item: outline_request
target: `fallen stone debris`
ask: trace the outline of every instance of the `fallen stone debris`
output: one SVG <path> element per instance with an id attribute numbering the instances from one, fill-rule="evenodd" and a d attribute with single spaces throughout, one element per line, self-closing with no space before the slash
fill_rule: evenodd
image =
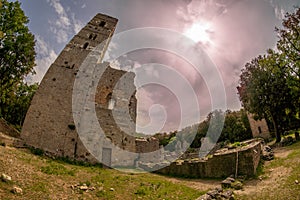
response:
<path id="1" fill-rule="evenodd" d="M 232 176 L 227 178 L 221 182 L 221 185 L 223 189 L 232 189 L 239 190 L 243 188 L 243 184 L 240 180 L 236 179 L 235 180 Z"/>
<path id="2" fill-rule="evenodd" d="M 88 192 L 89 191 L 93 191 L 97 188 L 93 187 L 91 187 L 87 186 L 85 183 L 83 184 L 72 185 L 70 186 L 72 190 L 76 190 Z"/>
<path id="3" fill-rule="evenodd" d="M 12 178 L 9 176 L 5 174 L 2 174 L 1 176 L 1 180 L 4 182 L 8 182 L 12 181 Z"/>
<path id="4" fill-rule="evenodd" d="M 274 153 L 271 147 L 269 146 L 264 146 L 263 148 L 262 155 L 262 159 L 266 161 L 269 161 L 274 159 Z"/>
<path id="5" fill-rule="evenodd" d="M 11 191 L 12 193 L 17 194 L 23 194 L 23 191 L 20 187 L 14 186 Z"/>
<path id="6" fill-rule="evenodd" d="M 235 199 L 233 191 L 235 190 L 239 190 L 243 189 L 243 183 L 242 183 L 245 177 L 238 177 L 237 179 L 233 178 L 235 176 L 231 175 L 233 176 L 228 177 L 224 180 L 221 183 L 221 187 L 218 187 L 213 190 L 212 190 L 201 196 L 196 200 L 233 200 Z"/>
<path id="7" fill-rule="evenodd" d="M 232 190 L 224 190 L 221 188 L 217 188 L 213 190 L 212 190 L 201 196 L 196 200 L 213 200 L 217 199 L 225 200 L 229 199 L 227 200 L 235 200 L 234 195 Z"/>

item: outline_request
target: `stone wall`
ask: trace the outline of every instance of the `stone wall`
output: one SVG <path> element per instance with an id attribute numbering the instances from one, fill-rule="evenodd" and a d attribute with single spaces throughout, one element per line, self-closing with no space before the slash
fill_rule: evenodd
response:
<path id="1" fill-rule="evenodd" d="M 21 137 L 27 145 L 42 149 L 50 154 L 61 157 L 67 157 L 74 159 L 92 162 L 97 162 L 94 158 L 85 148 L 80 140 L 76 131 L 72 114 L 72 96 L 74 81 L 81 65 L 89 53 L 98 45 L 107 40 L 100 51 L 99 61 L 101 61 L 107 48 L 108 42 L 114 32 L 118 20 L 114 18 L 101 14 L 97 14 L 66 46 L 58 57 L 48 70 L 37 91 L 33 99 L 25 119 L 21 134 Z"/>
<path id="2" fill-rule="evenodd" d="M 135 73 L 110 68 L 109 63 L 102 63 L 102 59 L 115 29 L 117 23 L 117 19 L 101 14 L 98 14 L 70 41 L 55 61 L 50 67 L 40 85 L 33 99 L 29 109 L 22 129 L 21 136 L 26 145 L 41 149 L 47 153 L 56 157 L 67 157 L 72 159 L 94 163 L 99 161 L 108 166 L 134 166 L 136 161 L 139 157 L 139 153 L 142 153 L 159 149 L 158 142 L 152 139 L 142 144 L 134 138 L 135 132 L 136 112 L 137 100 L 135 96 L 136 90 L 134 83 Z M 96 120 L 93 119 L 96 114 Z"/>
<path id="3" fill-rule="evenodd" d="M 247 114 L 250 125 L 252 132 L 253 137 L 255 138 L 260 137 L 265 139 L 269 139 L 271 137 L 267 123 L 265 119 L 259 120 L 255 120 L 252 114 L 249 113 Z"/>
<path id="4" fill-rule="evenodd" d="M 238 175 L 245 175 L 249 177 L 256 175 L 256 170 L 260 160 L 261 150 L 261 141 L 254 141 L 256 142 L 251 142 L 248 146 L 237 149 L 231 150 L 227 150 L 223 152 L 215 153 L 211 158 L 203 159 L 181 160 L 171 163 L 171 165 L 162 169 L 158 170 L 157 173 L 179 176 L 191 177 L 196 178 L 221 178 L 229 176 L 236 173 L 236 165 Z"/>
<path id="5" fill-rule="evenodd" d="M 139 153 L 146 153 L 153 152 L 159 149 L 159 140 L 153 137 L 148 137 L 150 138 L 138 138 L 135 140 L 136 146 L 136 152 Z"/>

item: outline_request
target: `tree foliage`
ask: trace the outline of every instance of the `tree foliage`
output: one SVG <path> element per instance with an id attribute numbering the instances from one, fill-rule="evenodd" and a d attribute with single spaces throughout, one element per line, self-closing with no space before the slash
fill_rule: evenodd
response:
<path id="1" fill-rule="evenodd" d="M 0 81 L 0 117 L 4 117 L 10 122 L 14 124 L 20 124 L 24 118 L 25 114 L 25 109 L 27 110 L 28 106 L 33 94 L 36 89 L 36 85 L 31 86 L 24 83 L 24 78 L 28 75 L 34 73 L 35 59 L 35 51 L 34 49 L 35 43 L 33 34 L 28 30 L 27 24 L 29 21 L 22 10 L 18 1 L 13 2 L 9 2 L 6 0 L 1 0 L 0 7 Z"/>
<path id="2" fill-rule="evenodd" d="M 277 43 L 277 55 L 281 61 L 281 67 L 285 68 L 284 74 L 284 78 L 286 79 L 288 85 L 291 90 L 293 96 L 292 103 L 294 103 L 296 109 L 298 113 L 300 112 L 299 108 L 300 102 L 300 7 L 293 13 L 287 13 L 282 23 L 283 27 L 282 29 L 276 28 L 276 31 L 278 34 L 279 39 Z"/>
<path id="3" fill-rule="evenodd" d="M 207 135 L 209 128 L 212 130 L 212 136 L 209 136 L 211 141 L 216 142 L 222 142 L 226 141 L 235 142 L 241 141 L 252 138 L 252 134 L 248 118 L 246 113 L 244 110 L 236 111 L 229 111 L 224 112 L 220 110 L 216 110 L 212 112 L 207 115 L 206 119 L 200 123 L 187 127 L 180 131 L 176 132 L 172 132 L 169 134 L 158 134 L 154 137 L 160 138 L 159 139 L 164 146 L 170 143 L 171 139 L 179 135 L 184 135 L 187 141 L 192 141 L 190 148 L 197 148 L 201 147 L 201 142 L 202 138 L 207 137 Z M 218 127 L 222 123 L 210 123 L 212 118 L 218 119 L 218 116 L 225 116 L 224 127 Z M 222 130 L 221 135 L 213 133 L 216 130 Z M 194 136 L 194 138 L 188 138 Z"/>
<path id="4" fill-rule="evenodd" d="M 276 137 L 276 141 L 280 142 L 281 138 L 281 134 L 285 131 L 290 129 L 292 124 L 297 124 L 297 116 L 299 113 L 299 88 L 300 84 L 299 80 L 300 48 L 300 40 L 299 36 L 300 26 L 299 22 L 300 18 L 300 8 L 295 13 L 286 15 L 286 19 L 283 20 L 283 28 L 281 29 L 276 28 L 279 38 L 276 51 L 269 49 L 265 55 L 260 55 L 246 64 L 240 76 L 240 84 L 238 88 L 240 98 L 246 110 L 254 114 L 258 119 L 266 118 L 272 123 Z"/>
<path id="5" fill-rule="evenodd" d="M 223 129 L 221 135 L 219 139 L 219 141 L 230 141 L 231 143 L 243 141 L 252 138 L 252 133 L 246 111 L 242 109 L 243 110 L 237 111 L 233 111 L 227 110 Z"/>

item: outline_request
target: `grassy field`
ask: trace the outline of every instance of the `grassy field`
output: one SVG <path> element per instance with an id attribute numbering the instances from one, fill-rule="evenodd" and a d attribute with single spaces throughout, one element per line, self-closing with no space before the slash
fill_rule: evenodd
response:
<path id="1" fill-rule="evenodd" d="M 184 179 L 167 177 L 149 173 L 145 174 L 123 173 L 119 171 L 110 169 L 105 169 L 98 167 L 89 167 L 69 164 L 61 161 L 56 161 L 46 157 L 33 155 L 29 150 L 0 146 L 0 175 L 3 173 L 12 177 L 12 181 L 7 183 L 0 180 L 0 200 L 21 199 L 19 200 L 28 199 L 36 200 L 45 199 L 108 199 L 106 200 L 115 199 L 129 200 L 136 199 L 183 199 L 195 199 L 210 189 L 220 186 L 220 180 L 212 180 Z M 248 200 L 249 199 L 295 200 L 300 199 L 300 184 L 296 184 L 295 180 L 300 181 L 300 141 L 292 146 L 275 149 L 276 160 L 265 162 L 261 169 L 258 178 L 246 181 L 243 190 L 235 191 L 235 195 L 236 199 Z M 13 186 L 17 186 L 23 189 L 23 194 L 13 194 L 11 190 Z M 78 188 L 84 186 L 89 188 L 87 191 Z"/>
<path id="2" fill-rule="evenodd" d="M 126 200 L 139 199 L 195 199 L 205 192 L 194 189 L 183 184 L 170 182 L 166 177 L 153 174 L 143 174 L 123 173 L 116 170 L 109 169 L 105 169 L 98 167 L 88 167 L 68 164 L 63 162 L 51 160 L 51 159 L 31 154 L 29 151 L 0 146 L 0 175 L 4 173 L 12 177 L 12 182 L 7 183 L 0 181 L 0 200 L 21 199 L 103 199 L 122 199 Z M 14 185 L 23 189 L 23 195 L 18 195 L 14 194 L 10 191 Z M 90 190 L 85 191 L 78 189 L 85 184 Z"/>

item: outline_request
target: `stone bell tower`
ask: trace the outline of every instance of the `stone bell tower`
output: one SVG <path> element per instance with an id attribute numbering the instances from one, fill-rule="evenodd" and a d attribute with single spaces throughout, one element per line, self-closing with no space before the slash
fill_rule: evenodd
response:
<path id="1" fill-rule="evenodd" d="M 104 44 L 100 49 L 99 64 L 102 60 L 110 40 L 115 30 L 116 26 L 118 20 L 109 16 L 101 14 L 97 14 L 66 46 L 54 62 L 50 67 L 42 81 L 33 99 L 22 128 L 21 137 L 26 145 L 41 149 L 50 154 L 59 157 L 67 157 L 73 159 L 92 162 L 96 162 L 95 158 L 86 150 L 77 133 L 72 114 L 72 95 L 74 82 L 80 66 L 91 51 L 100 44 Z M 114 103 L 109 101 L 111 89 L 119 76 L 126 72 L 108 67 L 106 75 L 115 75 L 115 77 L 105 79 L 105 77 L 98 83 L 103 85 L 98 87 L 103 91 L 98 91 L 100 97 L 96 102 L 103 106 L 108 106 L 109 103 Z M 131 111 L 131 115 L 135 121 L 136 103 L 135 95 L 130 99 Z M 101 123 L 108 127 L 113 126 L 112 122 L 106 122 L 103 118 Z M 112 138 L 117 137 L 113 135 L 118 135 L 118 129 L 114 134 L 110 136 Z M 134 75 L 131 81 L 133 86 Z"/>

